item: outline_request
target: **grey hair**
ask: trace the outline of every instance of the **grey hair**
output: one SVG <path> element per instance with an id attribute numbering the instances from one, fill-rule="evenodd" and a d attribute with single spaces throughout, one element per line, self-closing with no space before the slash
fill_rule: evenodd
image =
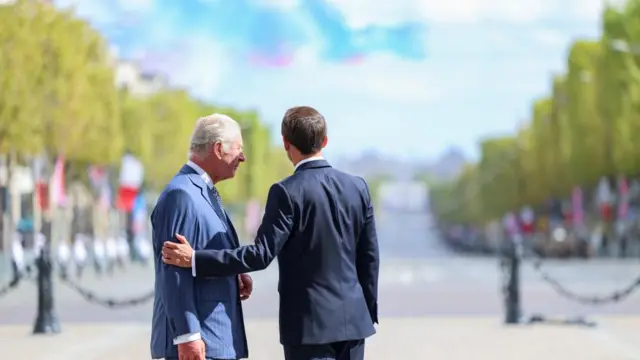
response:
<path id="1" fill-rule="evenodd" d="M 218 142 L 222 143 L 224 150 L 228 151 L 230 145 L 233 140 L 241 135 L 241 128 L 237 122 L 227 115 L 214 113 L 210 115 L 202 117 L 197 120 L 193 134 L 190 143 L 190 154 L 203 154 L 213 145 Z"/>

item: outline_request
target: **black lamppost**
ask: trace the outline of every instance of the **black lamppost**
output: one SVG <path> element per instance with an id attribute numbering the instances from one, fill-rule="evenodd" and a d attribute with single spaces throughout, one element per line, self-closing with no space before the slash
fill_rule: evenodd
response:
<path id="1" fill-rule="evenodd" d="M 52 238 L 51 223 L 51 219 L 45 219 L 42 224 L 42 233 L 44 236 L 44 243 L 37 260 L 38 277 L 37 281 L 38 287 L 38 302 L 37 315 L 33 331 L 34 334 L 50 334 L 59 333 L 61 329 L 57 314 L 55 310 L 55 301 L 53 287 L 53 265 L 51 239 Z"/>

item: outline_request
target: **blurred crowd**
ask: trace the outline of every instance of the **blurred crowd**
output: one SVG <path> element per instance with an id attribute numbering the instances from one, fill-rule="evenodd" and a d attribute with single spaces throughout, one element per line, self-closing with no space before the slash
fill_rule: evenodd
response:
<path id="1" fill-rule="evenodd" d="M 96 274 L 112 274 L 116 268 L 125 268 L 128 263 L 136 262 L 146 266 L 152 254 L 152 248 L 149 240 L 143 237 L 135 237 L 131 243 L 125 236 L 115 237 L 109 237 L 105 239 L 93 238 L 87 234 L 77 233 L 71 242 L 61 242 L 52 246 L 52 255 L 55 265 L 63 275 L 81 278 L 85 269 L 92 266 Z M 36 274 L 36 262 L 45 245 L 45 236 L 41 233 L 36 234 L 18 231 L 14 233 L 11 248 L 11 256 L 13 271 L 21 277 L 29 277 Z"/>
<path id="2" fill-rule="evenodd" d="M 458 251 L 490 254 L 499 252 L 506 242 L 517 237 L 522 238 L 525 248 L 541 257 L 580 257 L 584 258 L 597 257 L 640 257 L 640 183 L 632 180 L 629 186 L 623 181 L 616 196 L 607 186 L 604 179 L 596 189 L 591 199 L 584 196 L 581 189 L 575 189 L 570 199 L 552 199 L 542 206 L 536 208 L 525 206 L 518 212 L 508 212 L 503 217 L 482 225 L 461 222 L 455 223 L 440 222 L 438 226 L 447 244 Z"/>

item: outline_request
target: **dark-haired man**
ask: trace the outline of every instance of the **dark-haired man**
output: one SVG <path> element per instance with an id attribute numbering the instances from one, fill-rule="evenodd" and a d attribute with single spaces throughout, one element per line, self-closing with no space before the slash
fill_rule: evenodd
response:
<path id="1" fill-rule="evenodd" d="M 163 259 L 166 263 L 184 267 L 195 266 L 197 277 L 226 276 L 265 269 L 277 256 L 279 264 L 280 322 L 280 337 L 286 360 L 363 360 L 365 339 L 375 333 L 374 323 L 378 323 L 377 312 L 377 295 L 379 264 L 379 255 L 373 210 L 368 188 L 364 180 L 333 169 L 321 154 L 327 143 L 327 127 L 324 117 L 312 107 L 301 106 L 289 109 L 282 120 L 282 135 L 285 149 L 295 168 L 294 174 L 271 186 L 268 196 L 265 213 L 254 244 L 231 250 L 199 250 L 194 252 L 182 236 L 177 236 L 180 243 L 166 242 L 163 249 Z"/>

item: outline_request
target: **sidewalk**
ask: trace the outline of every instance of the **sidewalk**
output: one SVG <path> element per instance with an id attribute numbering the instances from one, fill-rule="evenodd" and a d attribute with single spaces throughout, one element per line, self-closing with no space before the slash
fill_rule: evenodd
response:
<path id="1" fill-rule="evenodd" d="M 590 360 L 631 360 L 640 359 L 640 345 L 637 341 L 637 335 L 640 331 L 640 316 L 598 318 L 599 327 L 594 329 L 540 325 L 510 328 L 502 326 L 498 318 L 449 318 L 383 319 L 377 335 L 368 342 L 366 360 L 410 359 L 425 360 Z M 0 326 L 0 347 L 4 358 L 26 360 L 126 360 L 149 359 L 148 324 L 64 325 L 63 333 L 55 336 L 34 337 L 30 335 L 30 326 Z M 251 360 L 282 360 L 282 351 L 278 342 L 277 321 L 248 321 L 248 328 Z"/>

